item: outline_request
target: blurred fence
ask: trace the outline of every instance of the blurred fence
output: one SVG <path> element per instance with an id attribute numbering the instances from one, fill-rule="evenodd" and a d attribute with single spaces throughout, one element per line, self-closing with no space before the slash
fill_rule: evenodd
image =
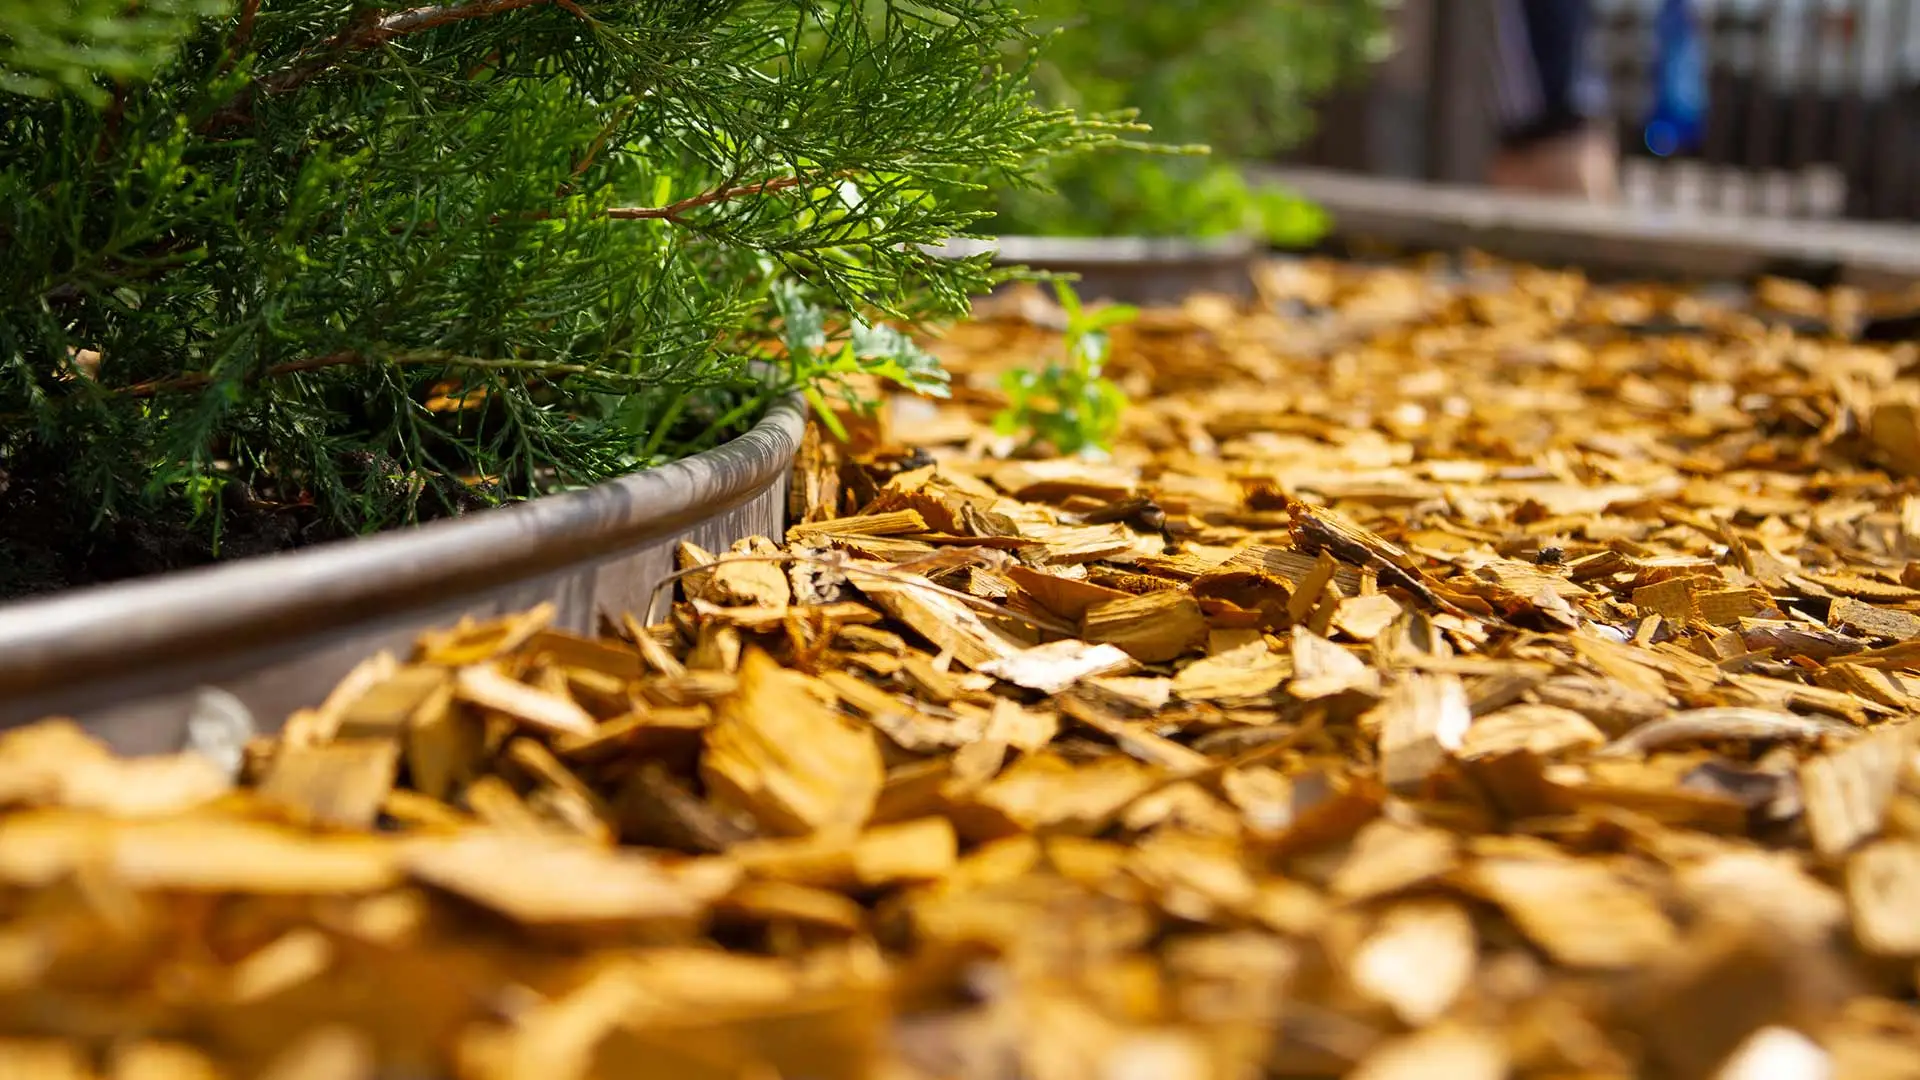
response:
<path id="1" fill-rule="evenodd" d="M 1635 203 L 1793 216 L 1920 220 L 1920 0 L 1694 0 L 1710 68 L 1710 111 L 1703 146 L 1685 158 L 1659 159 L 1646 148 L 1642 128 L 1652 94 L 1653 24 L 1660 0 L 1594 0 L 1599 26 L 1596 57 L 1608 79 L 1622 157 L 1625 195 Z M 1319 132 L 1288 161 L 1390 176 L 1467 183 L 1479 181 L 1495 145 L 1493 87 L 1496 0 L 1401 0 L 1395 54 L 1376 69 L 1366 83 L 1322 103 Z"/>

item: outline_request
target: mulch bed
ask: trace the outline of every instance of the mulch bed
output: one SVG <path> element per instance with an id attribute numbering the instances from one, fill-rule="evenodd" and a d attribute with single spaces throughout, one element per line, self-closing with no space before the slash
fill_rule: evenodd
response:
<path id="1" fill-rule="evenodd" d="M 1058 349 L 1057 313 L 1035 293 L 1004 297 L 936 344 L 956 376 L 951 402 L 896 401 L 842 444 L 814 433 L 796 465 L 791 531 L 718 553 L 683 547 L 680 592 L 591 640 L 552 630 L 545 610 L 427 635 L 412 656 L 372 656 L 323 702 L 224 767 L 202 753 L 123 761 L 59 720 L 0 735 L 0 1075 L 59 1077 L 853 1078 L 1626 1077 L 1920 1077 L 1920 780 L 1913 718 L 1920 682 L 1920 349 L 1855 339 L 1886 299 L 1775 282 L 1720 295 L 1471 261 L 1464 272 L 1290 261 L 1263 268 L 1257 305 L 1202 296 L 1115 330 L 1112 370 L 1137 402 L 1110 460 L 1021 459 L 991 426 L 1000 371 Z"/>

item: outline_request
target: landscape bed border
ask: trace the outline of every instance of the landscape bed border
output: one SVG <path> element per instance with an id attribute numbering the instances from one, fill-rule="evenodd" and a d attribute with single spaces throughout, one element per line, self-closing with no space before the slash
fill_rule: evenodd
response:
<path id="1" fill-rule="evenodd" d="M 552 602 L 555 627 L 593 633 L 603 617 L 643 609 L 655 588 L 675 570 L 675 548 L 682 539 L 723 550 L 739 538 L 783 535 L 791 465 L 806 429 L 806 404 L 798 394 L 776 401 L 749 432 L 704 452 L 587 487 L 441 521 L 291 551 L 71 590 L 0 606 L 0 729 L 59 715 L 77 720 L 123 755 L 171 751 L 184 745 L 194 715 L 232 716 L 237 701 L 261 733 L 276 731 L 292 709 L 317 704 L 355 664 L 384 648 L 404 657 L 420 631 Z"/>

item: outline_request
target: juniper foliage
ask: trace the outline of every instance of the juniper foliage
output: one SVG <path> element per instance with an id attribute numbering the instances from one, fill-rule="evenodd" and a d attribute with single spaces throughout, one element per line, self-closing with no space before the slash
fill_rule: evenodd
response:
<path id="1" fill-rule="evenodd" d="M 1029 86 L 1034 38 L 1012 0 L 431 0 L 423 6 L 364 0 L 0 0 L 0 488 L 54 492 L 97 525 L 135 514 L 190 514 L 215 533 L 236 506 L 302 507 L 330 532 L 380 529 L 434 513 L 593 481 L 715 444 L 751 421 L 772 392 L 751 366 L 757 359 L 814 388 L 862 371 L 938 392 L 945 376 L 880 322 L 955 316 L 990 277 L 985 261 L 937 259 L 922 248 L 970 230 L 984 186 L 1027 184 L 1049 159 L 1112 140 L 1110 125 L 1035 104 Z M 803 349 L 782 344 L 783 319 L 810 321 Z"/>

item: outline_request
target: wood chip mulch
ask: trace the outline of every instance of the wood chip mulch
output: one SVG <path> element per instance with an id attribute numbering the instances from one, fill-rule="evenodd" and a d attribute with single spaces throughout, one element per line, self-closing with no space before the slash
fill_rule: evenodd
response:
<path id="1" fill-rule="evenodd" d="M 428 634 L 411 657 L 376 656 L 229 770 L 202 753 L 123 761 L 59 719 L 0 736 L 0 1076 L 369 1080 L 373 1077 L 1088 1080 L 1920 1077 L 1920 726 L 1920 350 L 1856 339 L 1882 298 L 1769 281 L 1752 290 L 1684 291 L 1473 261 L 1464 272 L 1290 261 L 1263 268 L 1256 305 L 1203 296 L 1115 330 L 1112 371 L 1137 402 L 1110 460 L 1024 459 L 991 427 L 999 371 L 1059 349 L 1057 310 L 1017 292 L 936 343 L 957 376 L 951 402 L 896 401 L 842 443 L 812 434 L 796 468 L 790 533 L 715 554 L 684 546 L 678 592 L 593 639 L 555 629 L 545 609 Z"/>

